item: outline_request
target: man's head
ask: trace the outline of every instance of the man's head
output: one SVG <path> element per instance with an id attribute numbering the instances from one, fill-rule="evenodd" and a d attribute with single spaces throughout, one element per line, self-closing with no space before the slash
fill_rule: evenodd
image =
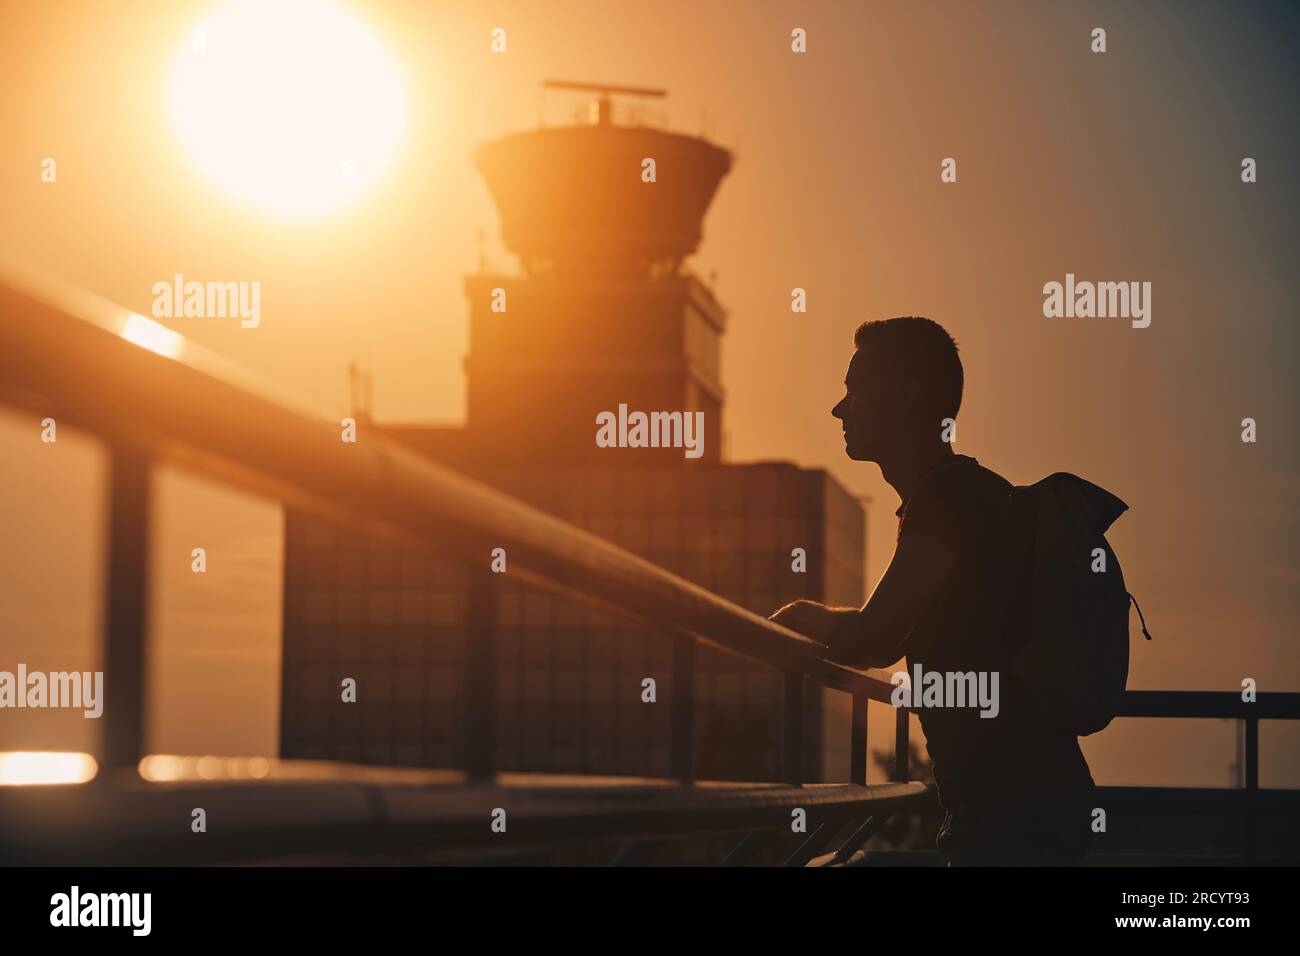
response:
<path id="1" fill-rule="evenodd" d="M 961 404 L 964 376 L 955 341 L 943 327 L 927 318 L 911 316 L 864 322 L 854 334 L 855 349 L 845 380 L 847 393 L 831 412 L 843 424 L 847 456 L 856 460 L 877 462 L 898 448 L 940 439 L 942 419 L 955 418 Z"/>

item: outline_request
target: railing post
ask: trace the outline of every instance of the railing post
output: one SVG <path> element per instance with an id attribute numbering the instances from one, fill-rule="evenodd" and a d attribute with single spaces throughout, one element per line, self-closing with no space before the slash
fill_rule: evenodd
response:
<path id="1" fill-rule="evenodd" d="M 783 776 L 786 783 L 792 786 L 802 786 L 804 748 L 803 743 L 804 716 L 803 697 L 803 676 L 800 672 L 789 671 L 784 674 L 784 725 L 783 748 Z"/>
<path id="2" fill-rule="evenodd" d="M 496 578 L 488 569 L 485 562 L 482 568 L 468 567 L 468 600 L 464 692 L 464 767 L 471 782 L 491 779 L 495 771 L 496 668 L 496 644 L 498 625 L 498 598 Z"/>
<path id="3" fill-rule="evenodd" d="M 910 714 L 909 710 L 903 707 L 898 707 L 896 718 L 895 762 L 894 775 L 896 782 L 907 782 L 910 774 L 910 749 L 909 744 Z"/>
<path id="4" fill-rule="evenodd" d="M 671 775 L 683 784 L 693 784 L 695 776 L 695 703 L 694 698 L 695 654 L 695 639 L 685 634 L 675 633 L 673 637 L 671 670 L 672 698 L 670 741 Z"/>
<path id="5" fill-rule="evenodd" d="M 868 697 L 855 693 L 852 697 L 850 759 L 851 757 L 849 782 L 865 786 L 867 774 L 867 739 Z"/>
<path id="6" fill-rule="evenodd" d="M 1245 854 L 1247 863 L 1253 863 L 1256 856 L 1256 836 L 1257 820 L 1254 803 L 1258 793 L 1258 755 L 1259 735 L 1258 718 L 1245 718 L 1245 783 L 1247 804 L 1245 826 L 1245 835 L 1246 839 Z"/>
<path id="7" fill-rule="evenodd" d="M 150 465 L 146 452 L 120 443 L 110 448 L 109 502 L 105 608 L 105 637 L 101 761 L 105 768 L 135 767 L 143 756 L 144 734 L 150 489 Z"/>

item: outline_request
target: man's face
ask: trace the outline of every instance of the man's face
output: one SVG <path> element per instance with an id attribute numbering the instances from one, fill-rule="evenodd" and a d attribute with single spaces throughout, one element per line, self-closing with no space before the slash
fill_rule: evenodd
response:
<path id="1" fill-rule="evenodd" d="M 862 461 L 878 461 L 881 453 L 886 452 L 896 443 L 896 436 L 902 431 L 904 398 L 902 391 L 869 348 L 860 348 L 852 355 L 845 381 L 846 395 L 832 410 L 832 415 L 842 423 L 846 454 L 852 459 Z"/>

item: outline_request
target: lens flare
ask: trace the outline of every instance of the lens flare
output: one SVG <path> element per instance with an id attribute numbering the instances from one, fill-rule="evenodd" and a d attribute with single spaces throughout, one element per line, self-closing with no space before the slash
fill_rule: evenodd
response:
<path id="1" fill-rule="evenodd" d="M 172 78 L 171 113 L 181 141 L 194 162 L 227 194 L 262 211 L 289 219 L 315 219 L 357 201 L 377 184 L 393 162 L 404 131 L 405 104 L 402 80 L 392 56 L 366 24 L 331 0 L 232 0 L 194 27 L 178 54 Z"/>
<path id="2" fill-rule="evenodd" d="M 96 775 L 98 767 L 93 757 L 87 753 L 65 752 L 15 751 L 0 753 L 0 785 L 39 785 L 84 783 Z"/>

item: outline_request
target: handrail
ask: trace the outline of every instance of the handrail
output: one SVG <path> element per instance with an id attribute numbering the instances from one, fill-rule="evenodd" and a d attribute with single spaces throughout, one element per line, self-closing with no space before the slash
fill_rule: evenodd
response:
<path id="1" fill-rule="evenodd" d="M 828 661 L 822 644 L 780 627 L 617 546 L 436 463 L 363 426 L 357 444 L 344 443 L 330 417 L 152 320 L 31 270 L 0 262 L 0 402 L 23 406 L 104 437 L 112 454 L 107 660 L 120 693 L 135 698 L 135 712 L 105 714 L 105 724 L 116 723 L 116 755 L 106 776 L 116 782 L 139 755 L 144 591 L 149 463 L 159 459 L 202 469 L 205 475 L 247 490 L 459 553 L 462 561 L 481 564 L 485 573 L 470 583 L 471 624 L 470 689 L 490 688 L 491 652 L 475 657 L 474 645 L 493 643 L 495 598 L 487 584 L 490 549 L 507 548 L 512 575 L 646 622 L 672 638 L 674 677 L 690 687 L 693 642 L 708 642 L 785 672 L 786 787 L 773 788 L 763 803 L 699 786 L 663 806 L 618 814 L 602 803 L 598 783 L 583 783 L 582 831 L 627 834 L 736 825 L 755 829 L 727 859 L 730 865 L 757 851 L 756 834 L 775 825 L 767 811 L 808 802 L 809 791 L 800 787 L 802 678 L 809 678 L 852 695 L 852 782 L 821 791 L 834 819 L 873 814 L 835 856 L 849 856 L 892 811 L 926 797 L 930 789 L 919 783 L 865 789 L 866 701 L 888 701 L 894 688 L 880 672 L 861 671 Z M 1246 723 L 1245 790 L 1220 792 L 1099 787 L 1123 804 L 1165 803 L 1238 809 L 1247 813 L 1247 857 L 1253 859 L 1255 815 L 1274 809 L 1294 809 L 1296 791 L 1271 792 L 1258 789 L 1258 721 L 1300 718 L 1300 694 L 1264 693 L 1247 703 L 1235 692 L 1129 691 L 1119 706 L 1119 717 L 1221 717 Z M 690 693 L 673 704 L 674 775 L 679 783 L 692 782 Z M 475 786 L 505 786 L 504 778 L 470 752 L 464 778 Z M 896 780 L 907 781 L 908 711 L 896 713 Z M 490 701 L 470 700 L 469 734 L 482 730 L 490 752 Z M 834 833 L 829 821 L 812 834 L 791 860 L 811 860 Z M 421 815 L 442 819 L 458 797 L 421 798 Z M 370 839 L 376 830 L 364 813 L 344 826 Z M 239 786 L 238 791 L 277 793 L 280 785 Z M 8 793 L 2 800 L 20 809 L 28 798 Z M 99 788 L 98 799 L 113 800 L 112 789 Z M 268 825 L 274 827 L 279 809 L 268 808 Z"/>
<path id="2" fill-rule="evenodd" d="M 291 396 L 150 319 L 29 270 L 0 263 L 0 393 L 60 421 L 66 420 L 158 459 L 203 467 L 205 473 L 252 491 L 365 522 L 378 521 L 397 533 L 458 550 L 464 559 L 488 564 L 491 548 L 504 547 L 509 555 L 511 573 L 639 617 L 667 631 L 683 633 L 851 694 L 886 702 L 894 687 L 884 677 L 825 660 L 824 646 L 763 618 L 606 541 L 421 456 L 393 440 L 361 429 L 356 444 L 342 443 L 338 426 Z"/>
<path id="3" fill-rule="evenodd" d="M 1245 701 L 1238 691 L 1167 691 L 1127 691 L 1121 700 L 1116 712 L 1116 717 L 1164 717 L 1258 720 L 1300 719 L 1300 692 L 1259 692 L 1253 701 Z"/>
<path id="4" fill-rule="evenodd" d="M 477 782 L 466 775 L 334 765 L 326 776 L 146 783 L 123 773 L 109 785 L 77 790 L 57 787 L 0 788 L 0 865 L 105 865 L 245 863 L 335 853 L 399 856 L 420 852 L 521 852 L 586 840 L 620 841 L 746 832 L 783 840 L 790 832 L 791 810 L 803 808 L 814 828 L 904 811 L 927 797 L 928 785 L 918 782 L 871 785 L 813 783 L 801 787 L 749 782 L 702 782 L 688 788 L 671 779 L 623 778 L 503 773 L 490 782 Z M 220 839 L 196 841 L 187 826 L 175 826 L 198 804 L 223 821 Z M 509 808 L 508 840 L 485 823 L 492 807 Z"/>

